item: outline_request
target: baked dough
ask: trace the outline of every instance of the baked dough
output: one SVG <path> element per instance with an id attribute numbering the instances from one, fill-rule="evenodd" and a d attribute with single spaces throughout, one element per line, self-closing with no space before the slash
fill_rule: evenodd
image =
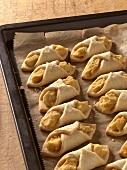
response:
<path id="1" fill-rule="evenodd" d="M 107 165 L 105 169 L 106 170 L 127 170 L 127 159 L 120 159 L 122 160 L 118 160 L 114 162 Z"/>
<path id="2" fill-rule="evenodd" d="M 95 144 L 90 143 L 84 147 L 78 150 L 68 153 L 61 158 L 58 162 L 54 170 L 91 170 L 95 168 L 106 164 L 109 158 L 109 149 L 107 145 L 103 145 Z"/>
<path id="3" fill-rule="evenodd" d="M 107 127 L 106 130 L 106 134 L 112 136 L 121 136 L 127 134 L 127 112 L 119 112 L 121 113 L 117 114 Z"/>
<path id="4" fill-rule="evenodd" d="M 100 96 L 104 94 L 110 90 L 113 89 L 119 89 L 117 90 L 127 89 L 127 73 L 123 72 L 124 71 L 120 71 L 118 72 L 111 72 L 107 74 L 100 75 L 89 87 L 87 91 L 87 95 L 89 96 L 96 97 Z"/>
<path id="5" fill-rule="evenodd" d="M 82 62 L 96 54 L 97 54 L 108 51 L 110 50 L 112 45 L 112 41 L 105 37 L 106 36 L 102 37 L 94 36 L 92 37 L 87 39 L 83 41 L 78 43 L 79 44 L 76 44 L 72 50 L 71 55 L 70 57 L 72 62 Z"/>
<path id="6" fill-rule="evenodd" d="M 86 65 L 83 71 L 81 77 L 83 78 L 81 79 L 86 79 L 90 80 L 97 77 L 98 76 L 102 74 L 103 74 L 115 71 L 124 70 L 126 67 L 126 58 L 121 55 L 117 55 L 112 53 L 112 52 L 109 51 L 107 52 L 95 55 L 92 57 L 91 58 Z"/>
<path id="7" fill-rule="evenodd" d="M 73 79 L 73 77 L 71 76 L 69 76 L 65 79 L 59 79 L 44 89 L 41 93 L 39 99 L 39 108 L 40 112 L 45 112 L 51 108 L 53 106 L 59 105 L 60 104 L 67 100 L 68 100 L 80 94 L 80 87 L 77 80 Z"/>
<path id="8" fill-rule="evenodd" d="M 66 48 L 60 45 L 55 45 L 53 44 L 49 46 L 45 46 L 44 48 L 36 50 L 33 51 L 28 54 L 21 67 L 21 70 L 24 71 L 32 71 L 38 66 L 42 64 L 46 64 L 44 63 L 49 62 L 56 60 L 62 61 L 65 60 L 68 54 L 68 48 Z"/>
<path id="9" fill-rule="evenodd" d="M 97 110 L 103 113 L 108 114 L 112 114 L 116 112 L 122 111 L 126 111 L 127 109 L 127 103 L 126 105 L 127 99 L 127 90 L 116 90 L 112 89 L 103 96 L 101 96 L 99 100 L 94 106 Z"/>
<path id="10" fill-rule="evenodd" d="M 122 158 L 123 157 L 127 158 L 127 139 L 124 144 L 122 146 L 119 152 L 119 154 Z"/>
<path id="11" fill-rule="evenodd" d="M 65 152 L 72 149 L 89 140 L 91 140 L 96 129 L 96 125 L 94 124 L 89 124 L 81 123 L 77 121 L 75 123 L 65 126 L 55 130 L 49 134 L 42 148 L 41 154 L 43 155 L 41 156 L 46 156 L 57 157 L 61 155 Z"/>
<path id="12" fill-rule="evenodd" d="M 64 125 L 66 125 L 73 122 L 82 120 L 88 118 L 89 115 L 91 111 L 91 106 L 87 104 L 89 103 L 86 101 L 82 101 L 82 102 L 77 100 L 73 100 L 73 101 L 56 106 L 53 107 L 47 111 L 47 112 L 41 120 L 40 123 L 39 128 L 42 130 L 51 131 L 56 129 Z"/>
<path id="13" fill-rule="evenodd" d="M 37 67 L 31 74 L 28 79 L 27 84 L 28 87 L 40 87 L 44 85 L 48 84 L 60 78 L 64 78 L 70 75 L 74 74 L 75 68 L 76 67 L 71 65 L 71 64 L 64 61 L 65 62 L 61 62 L 57 60 L 55 61 L 53 61 L 49 63 L 43 64 Z"/>

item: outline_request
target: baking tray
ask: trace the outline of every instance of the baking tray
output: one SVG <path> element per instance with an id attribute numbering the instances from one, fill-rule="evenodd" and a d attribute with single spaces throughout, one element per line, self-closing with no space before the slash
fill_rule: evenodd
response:
<path id="1" fill-rule="evenodd" d="M 21 146 L 23 155 L 25 161 L 26 169 L 31 170 L 45 170 L 42 158 L 40 155 L 40 149 L 37 140 L 32 120 L 29 111 L 27 99 L 26 100 L 24 89 L 22 88 L 22 84 L 18 73 L 18 69 L 15 60 L 13 52 L 13 39 L 16 32 L 49 32 L 54 31 L 73 30 L 77 30 L 94 27 L 104 27 L 113 24 L 120 24 L 127 23 L 127 11 L 120 11 L 104 13 L 87 15 L 70 17 L 64 18 L 53 19 L 21 23 L 14 24 L 4 25 L 0 27 L 0 65 L 5 83 L 12 111 L 16 126 L 17 131 Z"/>

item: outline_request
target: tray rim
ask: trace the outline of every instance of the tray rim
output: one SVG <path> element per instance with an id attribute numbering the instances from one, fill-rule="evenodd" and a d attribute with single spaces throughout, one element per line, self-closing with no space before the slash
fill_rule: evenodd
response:
<path id="1" fill-rule="evenodd" d="M 12 111 L 12 113 L 15 123 L 22 151 L 26 168 L 30 170 L 34 170 L 35 168 L 35 167 L 33 168 L 30 163 L 31 160 L 29 156 L 28 157 L 28 152 L 26 146 L 24 146 L 24 143 L 23 136 L 21 136 L 21 131 L 19 129 L 19 120 L 17 120 L 16 115 L 15 109 L 15 105 L 12 101 L 11 91 L 11 88 L 7 81 L 8 81 L 7 74 L 8 76 L 8 74 L 3 65 L 3 60 L 2 62 L 3 57 L 1 56 L 6 56 L 6 58 L 10 59 L 9 49 L 7 46 L 5 31 L 10 31 L 16 28 L 18 33 L 18 30 L 45 25 L 64 23 L 68 23 L 77 21 L 81 21 L 95 19 L 103 19 L 107 18 L 120 16 L 125 15 L 127 16 L 127 10 L 123 10 L 125 11 L 106 12 L 105 13 L 93 14 L 78 16 L 67 17 L 61 18 L 50 19 L 46 20 L 42 20 L 27 22 L 17 23 L 4 25 L 0 26 L 0 67 L 2 71 L 3 76 L 9 100 Z M 26 116 L 25 121 L 26 124 L 29 125 L 28 130 L 30 138 L 32 137 L 31 146 L 33 145 L 33 149 L 31 152 L 36 155 L 33 155 L 34 162 L 35 164 L 39 164 L 39 166 L 37 166 L 36 165 L 36 170 L 40 170 L 45 168 L 43 168 L 43 163 L 41 162 L 37 148 L 38 147 L 35 138 L 31 132 L 35 130 L 31 128 L 29 119 L 31 119 L 31 117 L 26 117 L 29 116 L 25 113 L 26 109 L 22 102 L 21 107 L 22 105 L 22 111 L 24 108 L 24 116 Z M 11 61 L 7 64 L 9 64 L 9 69 L 11 70 L 12 82 L 15 82 L 14 87 L 16 90 L 17 88 L 18 100 L 20 100 L 23 102 L 22 96 L 24 95 L 24 91 L 23 89 L 19 89 L 19 87 L 21 84 L 21 82 L 18 82 L 18 81 L 15 74 L 14 73 L 13 66 L 11 65 Z"/>

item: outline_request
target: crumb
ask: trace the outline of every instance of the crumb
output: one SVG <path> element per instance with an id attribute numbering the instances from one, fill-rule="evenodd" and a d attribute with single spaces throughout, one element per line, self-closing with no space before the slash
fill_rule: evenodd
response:
<path id="1" fill-rule="evenodd" d="M 112 139 L 112 142 L 115 142 L 115 139 Z"/>
<path id="2" fill-rule="evenodd" d="M 24 90 L 24 87 L 22 86 L 19 87 L 20 90 Z"/>
<path id="3" fill-rule="evenodd" d="M 38 121 L 42 116 L 39 116 L 39 117 L 34 120 Z"/>
<path id="4" fill-rule="evenodd" d="M 35 92 L 39 93 L 40 90 L 38 88 L 34 88 Z"/>

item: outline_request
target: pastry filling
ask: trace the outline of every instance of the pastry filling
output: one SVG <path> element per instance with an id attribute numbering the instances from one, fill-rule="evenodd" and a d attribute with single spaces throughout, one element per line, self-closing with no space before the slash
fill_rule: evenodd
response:
<path id="1" fill-rule="evenodd" d="M 88 134 L 88 135 L 95 130 L 92 128 L 93 127 L 82 125 L 84 124 L 80 123 L 79 128 L 78 130 L 83 132 L 84 133 Z"/>
<path id="2" fill-rule="evenodd" d="M 105 83 L 106 79 L 105 81 L 105 78 L 101 78 L 96 80 L 91 84 L 91 90 L 95 93 L 99 92 L 103 87 Z"/>
<path id="3" fill-rule="evenodd" d="M 122 153 L 120 154 L 124 157 L 127 157 L 127 143 L 125 143 L 122 149 Z"/>
<path id="4" fill-rule="evenodd" d="M 60 62 L 59 65 L 61 67 L 68 73 L 71 73 L 72 72 L 74 68 L 71 64 L 64 61 L 65 62 Z"/>
<path id="5" fill-rule="evenodd" d="M 98 37 L 97 40 L 103 44 L 104 44 L 104 45 L 107 49 L 109 45 L 109 41 L 108 38 L 104 37 Z"/>
<path id="6" fill-rule="evenodd" d="M 36 63 L 39 57 L 40 53 L 36 53 L 38 54 L 32 54 L 28 56 L 26 62 L 25 60 L 25 64 L 29 67 L 33 67 Z"/>
<path id="7" fill-rule="evenodd" d="M 57 169 L 59 170 L 77 170 L 78 162 L 79 161 L 75 158 L 67 158 L 63 165 L 62 166 Z"/>
<path id="8" fill-rule="evenodd" d="M 104 96 L 102 96 L 99 100 L 99 104 L 101 109 L 103 113 L 107 113 L 107 114 L 114 109 L 115 106 L 117 102 L 118 97 L 114 92 L 110 92 L 108 93 Z"/>
<path id="9" fill-rule="evenodd" d="M 77 101 L 75 103 L 75 108 L 79 110 L 84 113 L 85 112 L 89 109 L 88 101 L 83 102 Z"/>
<path id="10" fill-rule="evenodd" d="M 61 138 L 59 135 L 56 135 L 51 138 L 49 140 L 46 144 L 47 149 L 52 152 L 56 152 L 60 150 L 61 148 L 62 143 Z"/>
<path id="11" fill-rule="evenodd" d="M 126 78 L 127 78 L 127 74 L 124 72 L 122 72 L 121 75 Z"/>
<path id="12" fill-rule="evenodd" d="M 120 117 L 113 121 L 115 122 L 111 123 L 111 125 L 109 127 L 114 131 L 122 131 L 127 121 L 126 117 L 122 116 Z"/>
<path id="13" fill-rule="evenodd" d="M 124 59 L 125 58 L 121 55 L 112 54 L 111 56 L 115 58 L 122 63 L 123 63 Z"/>
<path id="14" fill-rule="evenodd" d="M 73 86 L 78 92 L 80 90 L 79 87 L 78 81 L 72 78 L 74 77 L 71 76 L 69 76 L 65 79 L 63 79 L 64 84 Z"/>
<path id="15" fill-rule="evenodd" d="M 76 49 L 75 50 L 73 53 L 73 56 L 77 58 L 83 58 L 85 56 L 87 49 L 87 47 L 81 46 Z"/>
<path id="16" fill-rule="evenodd" d="M 54 106 L 56 101 L 57 95 L 57 90 L 50 90 L 46 92 L 43 97 L 43 102 L 49 107 L 50 107 Z"/>
<path id="17" fill-rule="evenodd" d="M 62 46 L 60 45 L 53 45 L 53 49 L 62 57 L 66 56 L 68 54 L 68 50 Z"/>
<path id="18" fill-rule="evenodd" d="M 33 83 L 38 83 L 42 80 L 44 73 L 45 69 L 44 71 L 41 67 L 41 69 L 39 69 L 33 72 L 33 73 L 31 78 Z"/>
<path id="19" fill-rule="evenodd" d="M 101 62 L 101 59 L 97 58 L 94 58 L 90 60 L 87 64 L 83 72 L 83 74 L 87 77 L 91 76 L 100 66 Z"/>
<path id="20" fill-rule="evenodd" d="M 55 127 L 58 122 L 60 117 L 61 117 L 61 113 L 56 110 L 52 111 L 51 111 L 42 118 L 40 124 L 41 122 L 41 126 L 45 127 L 46 129 L 53 128 Z"/>
<path id="21" fill-rule="evenodd" d="M 101 146 L 103 145 L 95 144 L 94 144 L 92 148 L 92 152 L 94 152 L 99 156 L 102 158 L 105 158 L 103 157 L 107 154 L 108 150 L 109 149 L 105 149 Z"/>

